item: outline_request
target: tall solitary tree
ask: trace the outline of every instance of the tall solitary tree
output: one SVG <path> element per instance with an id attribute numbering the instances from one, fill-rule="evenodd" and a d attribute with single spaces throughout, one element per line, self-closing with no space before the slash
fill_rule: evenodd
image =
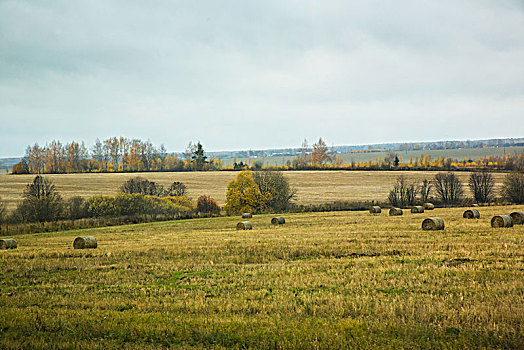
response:
<path id="1" fill-rule="evenodd" d="M 328 149 L 327 145 L 326 144 L 323 140 L 322 138 L 319 138 L 318 142 L 314 144 L 313 145 L 313 151 L 311 155 L 311 159 L 313 163 L 321 166 L 329 160 Z"/>
<path id="2" fill-rule="evenodd" d="M 24 221 L 31 222 L 39 222 L 54 221 L 60 216 L 63 206 L 63 202 L 61 197 L 56 190 L 55 186 L 52 182 L 37 174 L 32 183 L 28 184 L 24 192 L 23 197 L 24 199 L 17 209 L 17 211 Z"/>
<path id="3" fill-rule="evenodd" d="M 288 180 L 281 171 L 255 171 L 253 174 L 253 179 L 264 198 L 269 198 L 267 205 L 271 209 L 278 212 L 289 209 L 291 203 L 290 202 L 295 196 L 296 191 L 291 188 Z"/>
<path id="4" fill-rule="evenodd" d="M 517 172 L 507 174 L 503 182 L 503 185 L 501 190 L 501 194 L 504 199 L 510 201 L 514 203 L 523 204 L 524 202 L 524 173 Z"/>
<path id="5" fill-rule="evenodd" d="M 193 151 L 191 157 L 193 165 L 194 163 L 194 168 L 197 170 L 202 170 L 207 162 L 207 157 L 205 154 L 203 147 L 200 142 L 201 141 L 198 141 L 194 150 Z"/>
<path id="6" fill-rule="evenodd" d="M 490 173 L 486 172 L 474 172 L 470 174 L 469 183 L 469 187 L 473 195 L 474 199 L 476 203 L 487 203 L 491 202 L 494 198 L 494 187 L 495 183 L 493 177 Z"/>
<path id="7" fill-rule="evenodd" d="M 251 171 L 242 171 L 237 175 L 236 179 L 230 181 L 227 188 L 225 209 L 228 214 L 247 212 L 253 212 L 255 213 L 262 212 L 268 209 L 268 205 L 271 198 L 269 193 L 261 193 L 259 187 L 255 182 Z"/>
<path id="8" fill-rule="evenodd" d="M 440 173 L 436 174 L 433 180 L 435 191 L 438 197 L 442 203 L 447 204 L 456 204 L 462 199 L 464 192 L 462 184 L 460 180 L 456 174 L 452 172 L 446 173 Z"/>

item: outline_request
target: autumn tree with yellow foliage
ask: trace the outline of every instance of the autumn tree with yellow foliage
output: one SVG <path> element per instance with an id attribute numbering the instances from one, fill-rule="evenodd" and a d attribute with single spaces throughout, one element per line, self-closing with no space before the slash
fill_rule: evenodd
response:
<path id="1" fill-rule="evenodd" d="M 236 214 L 244 212 L 252 212 L 256 213 L 264 211 L 268 209 L 268 205 L 271 197 L 268 193 L 262 194 L 259 188 L 255 182 L 251 171 L 242 171 L 237 175 L 236 179 L 230 181 L 227 188 L 225 209 L 228 214 Z"/>

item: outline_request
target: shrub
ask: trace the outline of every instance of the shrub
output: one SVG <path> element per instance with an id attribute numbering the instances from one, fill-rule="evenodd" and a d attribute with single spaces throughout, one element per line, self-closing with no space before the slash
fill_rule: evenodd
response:
<path id="1" fill-rule="evenodd" d="M 203 195 L 198 198 L 197 202 L 197 206 L 196 208 L 199 213 L 215 214 L 219 214 L 220 212 L 220 207 L 212 197 L 204 195 Z"/>
<path id="2" fill-rule="evenodd" d="M 185 208 L 185 210 L 190 211 L 194 209 L 195 207 L 194 202 L 189 199 L 189 198 L 182 196 L 172 196 L 168 197 L 165 197 L 165 199 L 170 201 L 173 203 Z"/>
<path id="3" fill-rule="evenodd" d="M 32 183 L 27 185 L 23 195 L 24 199 L 22 203 L 17 207 L 15 215 L 20 221 L 31 222 L 37 222 L 54 221 L 61 215 L 63 208 L 63 201 L 61 197 L 57 192 L 53 183 L 42 176 L 38 175 L 34 179 Z"/>
<path id="4" fill-rule="evenodd" d="M 186 192 L 186 186 L 181 182 L 176 181 L 171 184 L 171 186 L 165 191 L 165 195 L 167 196 L 180 197 L 185 196 Z"/>
<path id="5" fill-rule="evenodd" d="M 504 199 L 511 202 L 519 204 L 524 204 L 524 173 L 510 173 L 505 177 L 501 191 L 501 194 Z"/>
<path id="6" fill-rule="evenodd" d="M 75 220 L 88 217 L 88 204 L 84 198 L 76 196 L 69 199 L 65 202 L 65 215 L 68 219 Z"/>
<path id="7" fill-rule="evenodd" d="M 267 204 L 269 208 L 275 211 L 285 211 L 289 209 L 291 200 L 295 195 L 295 191 L 291 189 L 288 181 L 281 171 L 257 171 L 253 173 L 253 179 L 263 197 L 269 199 Z"/>
<path id="8" fill-rule="evenodd" d="M 115 201 L 114 197 L 110 196 L 105 196 L 99 195 L 90 198 L 87 200 L 88 210 L 88 215 L 91 217 L 102 217 L 117 216 L 117 211 L 115 205 Z"/>
<path id="9" fill-rule="evenodd" d="M 236 179 L 230 181 L 227 188 L 225 209 L 228 214 L 235 214 L 245 212 L 255 212 L 253 213 L 264 211 L 268 209 L 268 204 L 270 200 L 270 196 L 267 192 L 263 194 L 255 182 L 251 171 L 242 171 L 237 175 Z"/>
<path id="10" fill-rule="evenodd" d="M 114 199 L 115 214 L 121 216 L 130 216 L 142 214 L 146 214 L 152 211 L 152 206 L 147 200 L 147 196 L 142 195 L 137 193 L 131 194 L 126 194 L 122 193 L 115 196 Z"/>
<path id="11" fill-rule="evenodd" d="M 169 197 L 147 196 L 140 194 L 126 194 L 122 193 L 115 196 L 97 196 L 93 197 L 88 200 L 89 206 L 89 216 L 96 217 L 126 216 L 145 215 L 165 215 L 169 217 L 173 217 L 182 214 L 186 215 L 193 211 L 194 205 L 188 198 L 182 197 Z"/>
<path id="12" fill-rule="evenodd" d="M 1 197 L 0 198 L 0 224 L 2 224 L 6 219 L 7 215 L 7 211 L 5 202 L 3 201 Z"/>
<path id="13" fill-rule="evenodd" d="M 435 187 L 435 191 L 440 201 L 445 204 L 456 204 L 462 199 L 464 192 L 462 184 L 456 174 L 452 172 L 446 173 L 439 173 L 434 176 L 433 182 Z"/>
<path id="14" fill-rule="evenodd" d="M 182 201 L 173 201 L 173 198 L 177 199 L 178 197 L 169 197 L 163 198 L 155 196 L 146 196 L 146 200 L 147 200 L 145 213 L 156 216 L 157 215 L 164 215 L 169 217 L 173 217 L 181 214 L 186 215 L 190 214 L 193 210 L 192 202 L 188 205 L 181 205 Z"/>
<path id="15" fill-rule="evenodd" d="M 129 194 L 134 194 L 151 195 L 160 196 L 164 195 L 164 190 L 163 186 L 156 183 L 140 177 L 136 177 L 128 180 L 122 184 L 120 189 L 122 193 Z"/>
<path id="16" fill-rule="evenodd" d="M 469 187 L 473 195 L 474 199 L 476 203 L 488 203 L 494 200 L 494 185 L 495 185 L 493 177 L 490 173 L 486 172 L 475 172 L 471 174 L 469 180 Z"/>

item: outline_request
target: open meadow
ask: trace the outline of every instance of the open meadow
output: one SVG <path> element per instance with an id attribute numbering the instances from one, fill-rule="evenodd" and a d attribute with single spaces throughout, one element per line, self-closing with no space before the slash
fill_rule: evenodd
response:
<path id="1" fill-rule="evenodd" d="M 318 204 L 340 200 L 357 201 L 369 201 L 374 200 L 385 201 L 398 176 L 403 175 L 411 182 L 420 182 L 425 178 L 430 179 L 438 172 L 422 171 L 290 171 L 284 173 L 296 191 L 296 202 L 300 204 Z M 117 193 L 121 184 L 132 177 L 140 176 L 168 187 L 173 181 L 181 181 L 187 186 L 188 194 L 193 200 L 204 194 L 215 198 L 220 205 L 224 205 L 227 186 L 230 181 L 235 178 L 238 172 L 176 172 L 73 174 L 44 175 L 54 182 L 59 193 L 66 199 L 75 196 L 89 197 L 95 195 L 109 195 Z M 26 185 L 32 181 L 35 175 L 0 175 L 0 197 L 6 202 L 9 209 L 14 209 L 17 203 L 22 200 L 22 194 Z M 493 173 L 496 190 L 501 184 L 505 175 L 501 173 Z M 456 172 L 462 182 L 466 185 L 470 173 L 466 172 Z"/>
<path id="2" fill-rule="evenodd" d="M 235 231 L 237 217 L 221 217 L 15 236 L 19 248 L 0 252 L 0 348 L 162 348 L 166 347 L 229 348 L 498 348 L 515 349 L 524 347 L 524 225 L 501 229 L 492 229 L 488 221 L 495 214 L 524 211 L 522 206 L 480 207 L 481 220 L 462 219 L 463 208 L 437 209 L 419 215 L 405 212 L 404 216 L 372 215 L 366 212 L 342 212 L 286 214 L 286 225 L 271 227 L 269 214 L 252 217 L 253 231 Z M 72 241 L 79 235 L 94 235 L 98 241 L 98 249 L 73 251 Z M 421 221 L 431 215 L 445 219 L 445 231 L 421 231 Z"/>

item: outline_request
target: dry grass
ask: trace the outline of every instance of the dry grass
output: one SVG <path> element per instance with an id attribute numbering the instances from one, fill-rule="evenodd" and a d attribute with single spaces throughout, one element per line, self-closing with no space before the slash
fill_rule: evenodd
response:
<path id="1" fill-rule="evenodd" d="M 423 216 L 409 213 L 398 217 L 357 212 L 286 214 L 286 225 L 272 227 L 268 215 L 254 216 L 252 231 L 235 231 L 237 217 L 188 220 L 67 232 L 17 236 L 19 249 L 0 252 L 0 348 L 162 348 L 167 346 L 211 348 L 524 348 L 524 226 L 493 230 L 488 219 L 497 214 L 524 210 L 523 206 L 481 208 L 482 220 L 462 219 L 462 209 L 436 209 L 430 214 L 445 219 L 446 230 L 438 232 L 421 231 Z M 92 235 L 98 239 L 98 250 L 73 251 L 72 242 L 77 235 Z"/>
<path id="2" fill-rule="evenodd" d="M 409 182 L 420 182 L 423 178 L 431 179 L 436 172 L 365 171 L 364 171 L 298 171 L 284 173 L 297 190 L 297 203 L 302 204 L 317 204 L 340 200 L 348 200 L 352 201 L 371 200 L 385 201 L 398 176 L 405 175 Z M 190 196 L 195 199 L 204 194 L 215 198 L 219 204 L 223 205 L 225 201 L 225 195 L 228 182 L 236 176 L 237 172 L 186 172 L 184 173 L 149 173 L 115 174 L 79 174 L 45 175 L 55 183 L 58 190 L 65 198 L 76 196 L 88 197 L 99 194 L 107 195 L 118 192 L 120 185 L 131 177 L 141 176 L 168 187 L 173 181 L 180 181 L 186 184 Z M 0 196 L 8 203 L 8 208 L 13 209 L 20 200 L 26 184 L 32 181 L 34 175 L 0 175 Z M 498 188 L 505 174 L 493 173 Z M 459 172 L 458 174 L 463 183 L 467 183 L 469 173 Z"/>

